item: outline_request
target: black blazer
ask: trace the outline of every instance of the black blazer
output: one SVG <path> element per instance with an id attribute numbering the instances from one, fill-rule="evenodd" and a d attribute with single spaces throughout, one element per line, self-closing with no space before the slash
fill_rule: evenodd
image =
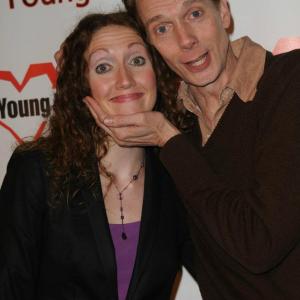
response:
<path id="1" fill-rule="evenodd" d="M 117 300 L 117 281 L 114 248 L 106 215 L 100 183 L 90 187 L 79 180 L 72 183 L 74 189 L 79 186 L 79 190 L 67 208 L 53 214 L 47 204 L 49 193 L 44 160 L 42 154 L 36 150 L 12 155 L 0 194 L 0 300 L 76 300 Z M 182 263 L 190 270 L 192 262 L 192 244 L 184 220 L 183 209 L 179 203 L 173 185 L 164 169 L 151 150 L 147 150 L 145 170 L 145 186 L 140 233 L 136 259 L 127 297 L 131 300 L 169 299 L 171 290 L 175 276 Z"/>

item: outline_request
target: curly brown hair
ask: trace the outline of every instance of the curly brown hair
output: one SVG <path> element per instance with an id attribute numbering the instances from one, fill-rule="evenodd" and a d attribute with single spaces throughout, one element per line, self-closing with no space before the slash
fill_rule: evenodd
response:
<path id="1" fill-rule="evenodd" d="M 138 14 L 136 2 L 138 0 L 122 0 L 123 3 L 128 13 L 142 25 L 141 19 L 139 18 L 139 14 Z M 215 6 L 218 7 L 219 7 L 220 1 L 221 0 L 209 0 L 212 1 Z"/>
<path id="2" fill-rule="evenodd" d="M 101 165 L 101 159 L 106 155 L 108 147 L 108 137 L 104 130 L 98 127 L 83 100 L 84 97 L 91 94 L 86 75 L 87 63 L 84 57 L 85 52 L 88 47 L 95 32 L 106 26 L 113 25 L 125 26 L 134 30 L 140 35 L 148 46 L 137 22 L 125 12 L 104 14 L 98 13 L 85 16 L 65 40 L 62 45 L 56 89 L 51 115 L 49 119 L 47 132 L 38 141 L 25 143 L 16 151 L 22 151 L 30 149 L 39 149 L 44 153 L 49 165 L 49 171 L 51 196 L 48 202 L 51 207 L 58 207 L 72 199 L 68 189 L 72 180 L 80 178 L 90 185 L 96 184 L 99 175 L 94 166 L 97 162 Z M 180 127 L 182 116 L 178 111 L 174 91 L 172 95 L 164 89 L 164 84 L 160 83 L 158 90 L 157 108 L 161 111 L 176 125 Z M 155 65 L 159 65 L 160 61 L 158 58 L 157 53 L 153 54 L 154 49 L 148 48 L 150 55 L 154 55 L 152 59 Z M 158 69 L 157 78 L 163 77 L 162 68 Z M 170 81 L 175 87 L 176 83 L 175 77 Z M 72 195 L 78 191 L 71 191 Z"/>

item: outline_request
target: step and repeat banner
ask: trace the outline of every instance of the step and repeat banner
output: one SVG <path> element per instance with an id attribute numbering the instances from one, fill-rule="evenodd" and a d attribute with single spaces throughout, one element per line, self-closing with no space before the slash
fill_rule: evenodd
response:
<path id="1" fill-rule="evenodd" d="M 56 79 L 56 66 L 53 56 L 66 36 L 82 16 L 90 12 L 101 11 L 110 11 L 122 8 L 121 0 L 1 0 L 0 5 L 0 186 L 3 180 L 8 160 L 14 148 L 25 139 L 30 137 L 37 138 L 43 133 L 51 108 Z M 230 0 L 230 6 L 233 18 L 233 28 L 232 39 L 247 35 L 275 54 L 291 50 L 300 47 L 300 0 L 283 1 L 279 0 L 254 0 L 250 1 Z M 201 299 L 201 295 L 195 283 L 184 269 L 175 300 L 192 300 Z"/>

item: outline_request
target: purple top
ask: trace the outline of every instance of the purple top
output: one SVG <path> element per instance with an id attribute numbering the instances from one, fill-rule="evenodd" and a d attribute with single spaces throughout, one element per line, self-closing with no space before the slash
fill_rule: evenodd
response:
<path id="1" fill-rule="evenodd" d="M 117 267 L 117 279 L 119 300 L 125 300 L 131 278 L 136 256 L 136 253 L 139 236 L 140 225 L 140 221 L 136 222 L 124 224 L 125 231 L 127 236 L 127 240 L 123 240 L 121 236 L 122 232 L 122 224 L 109 224 L 112 238 L 114 244 L 116 261 Z"/>

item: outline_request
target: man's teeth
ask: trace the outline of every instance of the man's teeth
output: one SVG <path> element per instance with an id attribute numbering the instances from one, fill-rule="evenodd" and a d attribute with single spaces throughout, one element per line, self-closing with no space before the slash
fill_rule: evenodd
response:
<path id="1" fill-rule="evenodd" d="M 196 61 L 190 63 L 190 65 L 195 66 L 199 66 L 201 65 L 206 61 L 207 55 L 205 55 L 203 56 Z"/>

